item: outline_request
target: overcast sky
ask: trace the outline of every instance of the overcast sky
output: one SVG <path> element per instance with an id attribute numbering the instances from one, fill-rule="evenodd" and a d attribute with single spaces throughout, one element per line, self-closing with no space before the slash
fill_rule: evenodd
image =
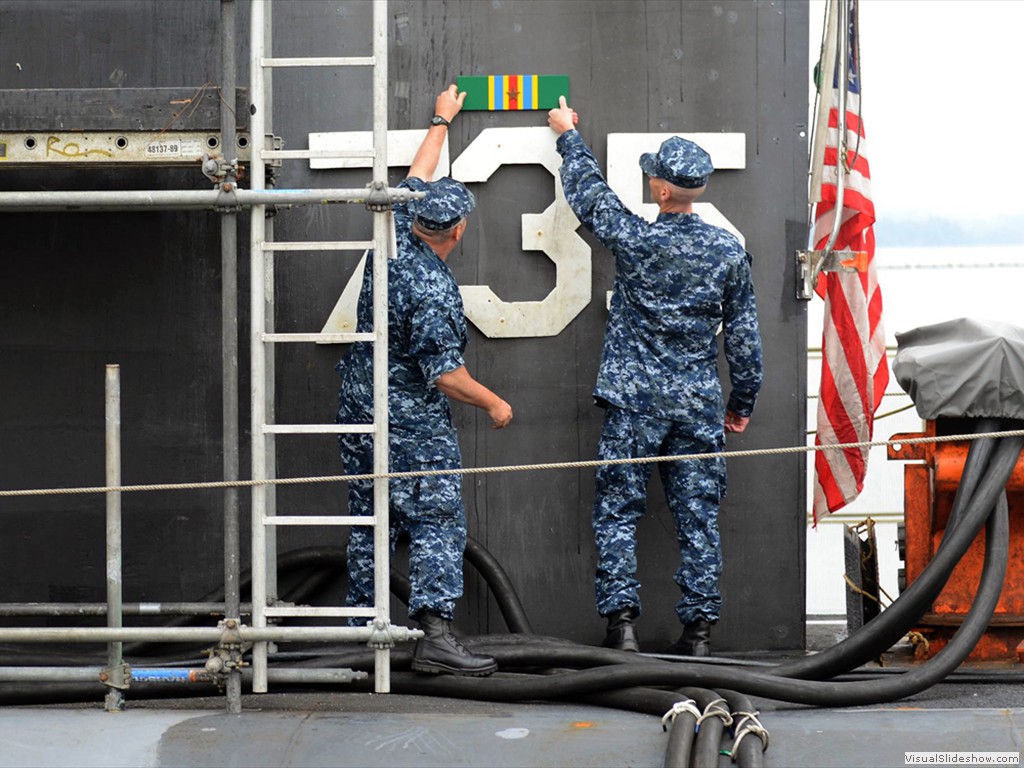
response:
<path id="1" fill-rule="evenodd" d="M 1022 159 L 1021 116 L 1024 111 L 1020 89 L 1024 20 L 1024 0 L 861 0 L 862 107 L 874 199 L 879 219 L 935 216 L 973 222 L 1010 216 L 1024 218 L 1024 198 L 1019 189 Z M 812 65 L 819 52 L 824 2 L 812 2 L 810 27 Z"/>

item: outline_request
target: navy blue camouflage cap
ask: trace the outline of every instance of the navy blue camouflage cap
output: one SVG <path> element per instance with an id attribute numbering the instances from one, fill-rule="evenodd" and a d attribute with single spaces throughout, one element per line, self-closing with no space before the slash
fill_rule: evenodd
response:
<path id="1" fill-rule="evenodd" d="M 418 223 L 427 230 L 440 231 L 451 228 L 468 215 L 475 207 L 475 197 L 462 183 L 449 177 L 444 177 L 436 181 L 424 183 L 425 198 L 412 202 L 410 207 Z"/>
<path id="2" fill-rule="evenodd" d="M 714 170 L 709 154 L 694 142 L 676 136 L 668 138 L 662 143 L 657 153 L 644 153 L 639 160 L 640 167 L 649 176 L 660 178 L 674 185 L 685 188 L 698 188 L 706 185 L 709 176 Z"/>

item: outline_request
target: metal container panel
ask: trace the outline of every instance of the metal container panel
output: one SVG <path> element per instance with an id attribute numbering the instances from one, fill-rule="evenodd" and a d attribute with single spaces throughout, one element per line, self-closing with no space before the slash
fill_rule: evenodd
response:
<path id="1" fill-rule="evenodd" d="M 742 233 L 752 255 L 765 350 L 766 383 L 748 432 L 729 438 L 729 450 L 804 445 L 806 305 L 795 298 L 794 251 L 805 243 L 808 10 L 804 4 L 777 2 L 578 2 L 571 0 L 468 2 L 390 2 L 390 129 L 424 129 L 438 92 L 459 75 L 567 73 L 581 129 L 603 168 L 636 159 L 609 156 L 609 136 L 631 133 L 736 133 L 745 136 L 744 167 L 718 171 L 705 197 Z M 125 483 L 215 481 L 221 474 L 219 221 L 213 212 L 5 213 L 0 288 L 0 380 L 5 416 L 0 421 L 0 488 L 101 485 L 103 475 L 103 368 L 108 362 L 121 364 Z M 200 0 L 125 3 L 97 0 L 45 3 L 0 1 L 0 89 L 195 87 L 218 78 L 218 4 Z M 591 402 L 614 266 L 610 254 L 582 229 L 579 234 L 591 250 L 589 303 L 554 336 L 490 338 L 472 326 L 467 363 L 473 375 L 510 401 L 517 417 L 509 429 L 495 433 L 473 409 L 455 406 L 466 467 L 593 460 L 602 414 Z M 598 643 L 605 628 L 593 609 L 592 468 L 471 475 L 464 482 L 470 531 L 506 568 L 538 633 Z M 795 454 L 729 460 L 730 492 L 722 509 L 724 615 L 715 632 L 715 650 L 794 649 L 804 645 L 805 459 Z M 54 496 L 0 501 L 6 533 L 0 569 L 8 600 L 103 600 L 103 496 Z M 220 492 L 125 494 L 125 600 L 196 600 L 222 583 Z M 462 285 L 487 285 L 505 301 L 540 301 L 553 289 L 556 267 L 543 253 L 522 250 L 522 216 L 543 211 L 555 197 L 550 171 L 533 165 L 502 165 L 486 182 L 470 184 L 479 202 L 463 245 L 449 262 Z M 370 72 L 276 69 L 272 129 L 289 150 L 308 146 L 309 133 L 370 130 Z M 369 3 L 293 0 L 274 4 L 274 56 L 367 56 L 369 48 Z M 357 254 L 302 252 L 276 255 L 277 331 L 312 332 L 321 329 L 354 270 Z M 646 647 L 657 648 L 676 636 L 675 536 L 656 478 L 638 542 L 645 612 L 639 628 Z M 335 409 L 337 345 L 282 345 L 277 352 L 278 422 L 330 423 Z M 207 182 L 196 169 L 0 169 L 1 189 L 205 189 Z M 371 218 L 357 206 L 310 206 L 276 214 L 276 240 L 369 239 Z M 341 469 L 333 436 L 278 436 L 280 477 L 336 475 Z M 453 163 L 487 129 L 545 126 L 544 112 L 465 112 L 448 134 Z M 467 591 L 456 618 L 466 633 L 505 632 L 504 622 L 480 579 L 467 568 Z M 342 512 L 346 493 L 338 484 L 281 488 L 277 507 L 283 515 Z M 368 170 L 311 170 L 306 161 L 285 161 L 278 186 L 349 188 L 367 183 Z M 247 258 L 240 254 L 243 476 L 248 465 Z M 280 531 L 280 550 L 345 542 L 341 529 Z M 238 2 L 240 84 L 246 83 L 248 6 Z M 341 576 L 322 595 L 327 604 L 341 599 Z M 308 574 L 282 574 L 285 585 Z"/>

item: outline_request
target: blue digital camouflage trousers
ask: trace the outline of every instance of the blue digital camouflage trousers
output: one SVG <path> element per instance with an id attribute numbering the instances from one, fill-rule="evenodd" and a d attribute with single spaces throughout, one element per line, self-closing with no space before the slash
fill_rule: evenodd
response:
<path id="1" fill-rule="evenodd" d="M 683 624 L 702 618 L 712 621 L 719 619 L 721 600 L 718 584 L 723 564 L 717 520 L 719 505 L 726 488 L 725 460 L 721 458 L 657 463 L 675 525 L 681 561 L 674 578 L 682 593 L 675 611 Z M 636 524 L 645 511 L 651 464 L 600 465 L 597 470 L 593 524 L 598 557 L 595 585 L 597 611 L 603 616 L 626 607 L 641 608 L 637 577 Z M 660 419 L 611 406 L 607 408 L 597 459 L 601 460 L 719 452 L 723 444 L 722 425 L 692 425 Z"/>
<path id="2" fill-rule="evenodd" d="M 411 591 L 407 612 L 411 618 L 424 609 L 451 621 L 455 602 L 463 593 L 463 555 L 466 543 L 466 523 L 462 495 L 460 474 L 389 480 L 391 553 L 402 529 L 409 534 L 409 563 Z M 374 601 L 373 527 L 352 526 L 347 553 L 349 581 L 347 604 L 354 607 L 370 607 Z M 368 435 L 345 435 L 340 439 L 346 472 L 350 474 L 368 474 L 372 472 L 372 441 Z M 351 515 L 373 515 L 373 480 L 349 482 L 349 511 Z M 400 471 L 414 471 L 449 468 L 452 462 L 441 461 L 434 463 L 403 464 Z M 400 447 L 392 443 L 392 454 L 400 453 Z M 355 625 L 365 624 L 364 618 L 349 622 Z"/>

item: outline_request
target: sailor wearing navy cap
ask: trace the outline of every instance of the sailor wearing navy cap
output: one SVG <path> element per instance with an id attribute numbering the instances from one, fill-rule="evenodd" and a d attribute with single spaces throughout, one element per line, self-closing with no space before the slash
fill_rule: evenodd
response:
<path id="1" fill-rule="evenodd" d="M 742 432 L 747 426 L 762 380 L 762 354 L 749 257 L 733 234 L 705 222 L 693 210 L 693 202 L 704 192 L 713 167 L 709 154 L 695 143 L 675 135 L 639 159 L 659 214 L 653 223 L 629 211 L 604 180 L 593 154 L 574 127 L 578 117 L 563 99 L 547 120 L 559 137 L 555 146 L 563 159 L 560 174 L 565 197 L 577 217 L 615 256 L 616 274 L 594 399 L 606 410 L 598 451 L 598 461 L 708 453 L 708 459 L 657 463 L 678 537 L 680 564 L 674 576 L 681 593 L 675 611 L 684 631 L 667 652 L 695 656 L 710 655 L 710 627 L 720 616 L 721 551 L 717 515 L 726 487 L 725 461 L 720 457 L 726 432 Z M 641 610 L 637 572 L 636 522 L 645 512 L 651 463 L 602 464 L 597 468 L 593 524 L 598 559 L 595 580 L 597 611 L 608 620 L 604 646 L 631 651 L 640 650 L 634 622 Z M 716 329 L 722 326 L 731 387 L 725 404 L 718 375 Z"/>
<path id="2" fill-rule="evenodd" d="M 510 405 L 470 375 L 464 361 L 467 333 L 463 302 L 455 278 L 445 261 L 461 240 L 476 200 L 461 182 L 446 177 L 432 182 L 449 122 L 460 110 L 465 96 L 452 85 L 436 99 L 435 116 L 401 187 L 426 193 L 425 198 L 394 209 L 398 256 L 388 260 L 389 408 L 390 471 L 398 472 L 460 469 L 461 456 L 448 398 L 484 409 L 496 430 L 504 427 L 513 419 Z M 408 532 L 411 593 L 407 609 L 426 634 L 417 642 L 411 667 L 420 672 L 483 676 L 498 669 L 492 657 L 470 653 L 450 630 L 454 604 L 463 592 L 463 554 L 467 540 L 460 474 L 389 480 L 392 548 L 401 530 Z M 373 422 L 372 344 L 357 341 L 335 368 L 342 377 L 337 422 L 345 424 Z M 349 606 L 372 607 L 374 591 L 373 528 L 354 525 L 348 545 Z M 373 473 L 373 445 L 370 435 L 346 433 L 338 436 L 345 470 L 352 475 Z M 357 332 L 373 332 L 373 273 L 366 267 L 357 310 Z M 373 482 L 366 480 L 349 484 L 350 515 L 373 515 Z"/>
<path id="3" fill-rule="evenodd" d="M 641 168 L 648 176 L 661 179 L 676 186 L 686 189 L 694 189 L 706 186 L 709 177 L 714 170 L 710 156 L 706 151 L 694 142 L 675 136 L 664 140 L 657 153 L 645 153 L 641 155 L 639 163 Z"/>
<path id="4" fill-rule="evenodd" d="M 460 182 L 449 177 L 444 177 L 434 182 L 423 182 L 415 184 L 428 194 L 424 199 L 410 201 L 409 208 L 419 229 L 433 232 L 449 230 L 465 220 L 466 216 L 474 210 L 476 202 L 472 193 Z"/>

